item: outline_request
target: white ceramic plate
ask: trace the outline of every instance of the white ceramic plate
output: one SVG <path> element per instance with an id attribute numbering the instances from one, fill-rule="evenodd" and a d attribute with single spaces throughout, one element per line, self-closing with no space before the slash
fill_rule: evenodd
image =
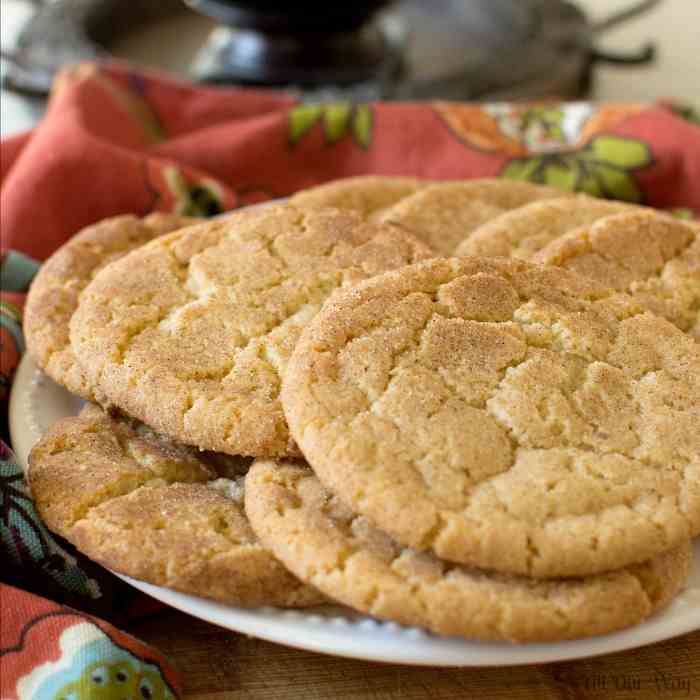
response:
<path id="1" fill-rule="evenodd" d="M 320 608 L 309 611 L 290 611 L 272 608 L 244 609 L 217 603 L 122 576 L 130 584 L 157 599 L 187 613 L 225 628 L 290 646 L 318 652 L 368 660 L 418 665 L 445 666 L 501 666 L 558 661 L 600 655 L 649 644 L 700 629 L 700 538 L 695 541 L 695 565 L 688 587 L 669 607 L 638 626 L 618 633 L 582 640 L 554 643 L 513 645 L 506 643 L 483 643 L 432 635 L 421 630 L 378 621 L 339 607 Z M 10 427 L 13 444 L 20 462 L 25 465 L 30 449 L 54 421 L 79 412 L 82 402 L 49 379 L 25 356 L 20 365 L 13 386 L 10 403 Z"/>

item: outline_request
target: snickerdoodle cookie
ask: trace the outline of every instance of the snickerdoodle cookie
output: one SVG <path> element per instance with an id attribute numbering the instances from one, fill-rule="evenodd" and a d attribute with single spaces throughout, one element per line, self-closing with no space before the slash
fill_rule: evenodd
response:
<path id="1" fill-rule="evenodd" d="M 232 454 L 256 456 L 287 455 L 293 447 L 278 396 L 283 371 L 299 335 L 333 291 L 380 273 L 434 256 L 427 246 L 394 225 L 365 223 L 357 213 L 334 210 L 303 210 L 290 206 L 276 206 L 202 224 L 158 239 L 104 269 L 85 290 L 71 324 L 71 342 L 100 403 L 115 406 L 171 438 L 205 449 Z"/>
<path id="2" fill-rule="evenodd" d="M 656 314 L 664 317 L 679 328 L 700 339 L 700 225 L 680 221 L 653 211 L 633 211 L 605 218 L 588 227 L 583 227 L 552 242 L 533 258 L 533 262 L 562 267 L 594 279 L 615 289 L 629 293 L 643 306 Z"/>
<path id="3" fill-rule="evenodd" d="M 693 553 L 688 542 L 638 565 L 583 578 L 539 581 L 525 577 L 496 574 L 446 562 L 433 555 L 402 547 L 364 518 L 353 513 L 323 487 L 311 470 L 297 464 L 257 461 L 245 478 L 245 509 L 257 535 L 294 574 L 336 600 L 377 617 L 427 628 L 437 633 L 489 640 L 534 641 L 570 639 L 608 633 L 637 623 L 668 603 L 682 588 L 689 573 Z"/>
<path id="4" fill-rule="evenodd" d="M 589 225 L 604 217 L 623 212 L 640 210 L 643 208 L 621 202 L 608 201 L 584 195 L 579 195 L 572 197 L 562 197 L 532 203 L 507 212 L 484 224 L 474 231 L 472 235 L 461 243 L 455 251 L 456 255 L 475 255 L 513 257 L 527 260 L 549 243 L 562 235 L 580 227 Z"/>
<path id="5" fill-rule="evenodd" d="M 120 216 L 104 220 L 80 231 L 56 251 L 41 267 L 30 288 L 24 312 L 24 331 L 28 351 L 34 360 L 50 377 L 73 393 L 87 399 L 92 399 L 91 386 L 77 362 L 70 346 L 69 333 L 69 321 L 77 306 L 79 295 L 100 269 L 156 237 L 197 222 L 192 218 L 156 213 L 142 219 L 129 215 Z"/>
<path id="6" fill-rule="evenodd" d="M 246 606 L 264 605 L 305 606 L 322 602 L 322 595 L 297 580 L 257 541 L 244 513 L 242 479 L 223 470 L 227 478 L 218 478 L 222 472 L 197 451 L 163 441 L 142 426 L 111 417 L 95 406 L 88 405 L 79 416 L 58 421 L 31 452 L 28 478 L 39 514 L 51 529 L 66 538 L 94 560 L 121 573 L 181 591 Z"/>
<path id="7" fill-rule="evenodd" d="M 371 218 L 397 202 L 431 183 L 429 181 L 411 177 L 393 176 L 376 176 L 358 176 L 339 179 L 300 191 L 290 198 L 290 203 L 299 207 L 314 208 L 330 207 L 359 212 L 363 217 Z"/>
<path id="8" fill-rule="evenodd" d="M 302 334 L 285 373 L 282 400 L 292 435 L 324 485 L 404 545 L 433 550 L 439 557 L 498 571 L 542 577 L 587 575 L 642 562 L 700 533 L 700 345 L 669 322 L 644 310 L 634 299 L 562 269 L 500 258 L 434 259 L 376 277 L 332 298 Z"/>
<path id="9" fill-rule="evenodd" d="M 565 193 L 558 189 L 517 181 L 486 178 L 435 184 L 424 188 L 409 197 L 403 199 L 382 214 L 378 219 L 400 225 L 413 233 L 443 255 L 449 255 L 481 225 L 507 211 L 538 200 L 564 197 Z"/>

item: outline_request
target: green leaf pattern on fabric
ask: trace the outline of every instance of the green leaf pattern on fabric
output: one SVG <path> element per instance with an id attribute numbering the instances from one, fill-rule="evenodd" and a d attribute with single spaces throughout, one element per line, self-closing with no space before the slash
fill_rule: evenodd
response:
<path id="1" fill-rule="evenodd" d="M 650 162 L 649 150 L 646 144 L 640 141 L 613 136 L 600 135 L 594 138 L 587 147 L 581 151 L 581 157 L 587 160 L 595 162 L 607 162 L 612 165 L 627 169 L 632 169 L 644 166 Z"/>
<path id="2" fill-rule="evenodd" d="M 353 135 L 356 143 L 366 149 L 370 147 L 372 139 L 373 121 L 373 116 L 371 108 L 367 105 L 358 105 L 355 110 L 355 118 L 353 122 Z"/>
<path id="3" fill-rule="evenodd" d="M 291 145 L 296 146 L 317 124 L 321 124 L 325 141 L 331 145 L 349 137 L 358 146 L 364 149 L 368 149 L 372 143 L 373 125 L 373 119 L 372 108 L 366 104 L 355 104 L 345 101 L 340 101 L 313 105 L 305 104 L 294 107 L 288 112 L 288 137 Z"/>
<path id="4" fill-rule="evenodd" d="M 322 114 L 322 107 L 319 105 L 301 105 L 290 110 L 289 115 L 289 137 L 292 144 L 298 143 L 309 130 L 315 125 Z"/>
<path id="5" fill-rule="evenodd" d="M 501 176 L 518 180 L 525 180 L 558 187 L 565 190 L 586 192 L 591 195 L 632 202 L 642 202 L 643 195 L 632 173 L 652 163 L 652 157 L 649 147 L 643 141 L 612 135 L 600 135 L 595 137 L 582 148 L 569 151 L 547 153 L 535 156 L 511 160 L 501 172 Z"/>
<path id="6" fill-rule="evenodd" d="M 327 142 L 333 144 L 340 140 L 347 132 L 350 121 L 352 108 L 350 103 L 329 103 L 323 111 L 323 118 L 324 134 Z"/>

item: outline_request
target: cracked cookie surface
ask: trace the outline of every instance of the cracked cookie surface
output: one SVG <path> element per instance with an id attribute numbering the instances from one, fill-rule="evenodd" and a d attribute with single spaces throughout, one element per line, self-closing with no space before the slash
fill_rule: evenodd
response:
<path id="1" fill-rule="evenodd" d="M 220 466 L 220 460 L 205 458 L 198 451 L 160 439 L 142 426 L 110 417 L 96 406 L 88 405 L 78 417 L 66 418 L 54 425 L 30 454 L 28 479 L 38 512 L 50 528 L 77 546 L 86 555 L 113 570 L 159 585 L 221 601 L 250 606 L 260 605 L 303 606 L 321 603 L 323 596 L 299 582 L 262 546 L 249 525 L 243 509 L 243 478 Z"/>
<path id="2" fill-rule="evenodd" d="M 462 241 L 469 238 L 478 227 L 507 211 L 535 201 L 554 197 L 561 198 L 566 194 L 557 189 L 524 182 L 484 178 L 457 182 L 438 183 L 424 188 L 412 195 L 401 200 L 382 214 L 379 220 L 397 224 L 411 232 L 443 255 L 451 255 Z"/>
<path id="3" fill-rule="evenodd" d="M 700 225 L 683 222 L 653 211 L 634 211 L 605 218 L 591 225 L 571 232 L 551 243 L 534 256 L 533 262 L 561 267 L 586 276 L 631 295 L 643 306 L 700 340 Z"/>
<path id="4" fill-rule="evenodd" d="M 454 255 L 463 256 L 471 255 L 512 257 L 529 260 L 539 251 L 552 241 L 569 232 L 583 226 L 587 226 L 604 217 L 628 211 L 635 211 L 643 208 L 621 202 L 607 201 L 584 195 L 577 195 L 534 202 L 507 212 L 482 225 L 457 247 Z"/>
<path id="5" fill-rule="evenodd" d="M 320 208 L 331 207 L 339 209 L 356 211 L 366 218 L 373 218 L 380 215 L 383 211 L 397 202 L 431 183 L 430 181 L 411 177 L 393 176 L 355 176 L 329 182 L 297 192 L 290 198 L 289 203 L 296 206 L 310 208 Z"/>
<path id="6" fill-rule="evenodd" d="M 401 543 L 419 549 L 432 549 L 442 558 L 509 573 L 546 577 L 587 575 L 644 561 L 700 533 L 700 348 L 691 337 L 640 307 L 632 298 L 564 270 L 499 258 L 435 259 L 376 277 L 332 299 L 308 326 L 298 343 L 285 374 L 282 399 L 293 437 L 325 486 Z"/>
<path id="7" fill-rule="evenodd" d="M 245 509 L 258 536 L 294 574 L 338 601 L 372 615 L 404 624 L 425 627 L 437 633 L 489 640 L 534 641 L 570 639 L 608 633 L 638 623 L 666 604 L 681 590 L 689 574 L 693 551 L 687 542 L 648 561 L 613 572 L 575 579 L 540 581 L 524 577 L 496 574 L 446 562 L 431 554 L 402 547 L 364 518 L 353 513 L 321 485 L 311 470 L 296 463 L 257 460 L 246 477 Z"/>
<path id="8" fill-rule="evenodd" d="M 357 213 L 334 210 L 303 210 L 287 205 L 247 212 L 187 229 L 150 243 L 103 270 L 84 292 L 71 324 L 71 343 L 96 391 L 98 402 L 114 405 L 163 434 L 204 449 L 251 456 L 280 456 L 294 451 L 279 399 L 280 377 L 300 333 L 334 291 L 385 271 L 434 256 L 427 246 L 395 226 L 365 223 Z"/>
<path id="9" fill-rule="evenodd" d="M 93 398 L 92 388 L 71 350 L 69 335 L 70 318 L 77 307 L 80 293 L 103 267 L 156 237 L 194 223 L 197 219 L 166 214 L 156 213 L 142 219 L 129 215 L 115 217 L 101 221 L 78 232 L 46 260 L 35 277 L 28 294 L 24 312 L 24 332 L 28 351 L 34 360 L 50 377 L 73 393 L 88 400 Z"/>

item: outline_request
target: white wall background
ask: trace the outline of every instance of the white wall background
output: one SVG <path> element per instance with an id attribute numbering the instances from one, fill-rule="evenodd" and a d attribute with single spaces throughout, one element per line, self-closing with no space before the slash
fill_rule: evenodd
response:
<path id="1" fill-rule="evenodd" d="M 605 33 L 599 40 L 600 47 L 612 50 L 633 50 L 649 40 L 653 40 L 657 47 L 657 57 L 653 66 L 641 68 L 637 67 L 600 66 L 596 73 L 597 78 L 593 95 L 596 99 L 611 100 L 651 100 L 661 97 L 676 97 L 692 103 L 700 109 L 700 0 L 663 0 L 658 6 L 647 13 Z M 593 20 L 604 18 L 616 10 L 630 6 L 636 0 L 574 0 Z"/>

